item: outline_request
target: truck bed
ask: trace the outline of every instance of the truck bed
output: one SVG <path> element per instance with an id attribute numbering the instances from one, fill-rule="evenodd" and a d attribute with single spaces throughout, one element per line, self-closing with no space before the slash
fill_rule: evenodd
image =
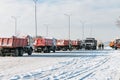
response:
<path id="1" fill-rule="evenodd" d="M 42 38 L 35 38 L 34 46 L 37 47 L 52 46 L 53 44 L 53 40 L 52 39 Z"/>
<path id="2" fill-rule="evenodd" d="M 23 38 L 12 37 L 10 38 L 0 38 L 0 48 L 11 48 L 22 47 L 27 46 L 27 39 Z"/>

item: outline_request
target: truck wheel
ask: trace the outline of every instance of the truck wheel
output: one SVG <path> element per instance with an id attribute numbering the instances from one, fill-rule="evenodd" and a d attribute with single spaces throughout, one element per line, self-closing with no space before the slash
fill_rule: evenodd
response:
<path id="1" fill-rule="evenodd" d="M 55 49 L 53 49 L 53 53 L 55 53 Z"/>
<path id="2" fill-rule="evenodd" d="M 17 49 L 15 49 L 14 56 L 18 56 L 19 54 L 19 50 Z"/>
<path id="3" fill-rule="evenodd" d="M 88 48 L 83 48 L 86 50 L 88 50 Z"/>
<path id="4" fill-rule="evenodd" d="M 40 53 L 42 52 L 42 49 L 37 49 L 37 52 Z"/>
<path id="5" fill-rule="evenodd" d="M 0 56 L 6 56 L 6 53 L 2 52 L 2 47 L 0 50 Z"/>
<path id="6" fill-rule="evenodd" d="M 2 53 L 2 56 L 6 56 L 6 53 Z"/>
<path id="7" fill-rule="evenodd" d="M 48 52 L 48 48 L 46 46 L 43 50 L 44 53 L 47 53 Z"/>
<path id="8" fill-rule="evenodd" d="M 19 49 L 19 53 L 18 56 L 23 56 L 23 49 Z"/>
<path id="9" fill-rule="evenodd" d="M 32 54 L 32 50 L 30 48 L 28 51 L 28 55 L 31 55 Z"/>
<path id="10" fill-rule="evenodd" d="M 0 49 L 0 56 L 2 56 L 2 51 Z"/>
<path id="11" fill-rule="evenodd" d="M 69 51 L 72 51 L 73 49 L 74 48 L 69 48 Z"/>
<path id="12" fill-rule="evenodd" d="M 66 51 L 67 51 L 67 48 L 65 47 L 61 50 Z"/>
<path id="13" fill-rule="evenodd" d="M 55 45 L 52 49 L 53 53 L 55 53 L 56 49 Z"/>
<path id="14" fill-rule="evenodd" d="M 48 48 L 47 52 L 50 53 L 50 48 Z"/>
<path id="15" fill-rule="evenodd" d="M 93 47 L 93 50 L 96 50 L 96 47 Z"/>
<path id="16" fill-rule="evenodd" d="M 117 50 L 117 47 L 115 47 L 115 50 Z"/>

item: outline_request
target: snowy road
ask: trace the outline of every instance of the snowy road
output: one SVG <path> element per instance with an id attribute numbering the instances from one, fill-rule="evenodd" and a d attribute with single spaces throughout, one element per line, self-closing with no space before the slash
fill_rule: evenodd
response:
<path id="1" fill-rule="evenodd" d="M 120 78 L 120 56 L 120 52 L 119 50 L 117 51 L 109 49 L 105 49 L 107 50 L 85 51 L 81 50 L 83 51 L 59 52 L 53 53 L 47 54 L 49 53 L 43 54 L 34 54 L 31 56 L 24 55 L 23 57 L 0 57 L 0 80 L 119 80 Z"/>

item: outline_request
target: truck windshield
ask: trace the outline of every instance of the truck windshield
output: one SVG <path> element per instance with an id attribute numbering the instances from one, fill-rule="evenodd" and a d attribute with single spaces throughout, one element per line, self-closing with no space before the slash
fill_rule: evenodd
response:
<path id="1" fill-rule="evenodd" d="M 119 43 L 120 43 L 120 39 L 117 39 L 116 42 Z"/>
<path id="2" fill-rule="evenodd" d="M 93 42 L 93 40 L 85 40 L 85 42 Z"/>

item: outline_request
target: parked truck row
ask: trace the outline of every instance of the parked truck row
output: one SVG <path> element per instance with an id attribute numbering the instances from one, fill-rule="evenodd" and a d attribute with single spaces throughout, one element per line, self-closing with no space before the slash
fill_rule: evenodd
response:
<path id="1" fill-rule="evenodd" d="M 0 55 L 5 56 L 9 54 L 9 55 L 18 56 L 23 56 L 24 53 L 28 53 L 26 54 L 31 55 L 33 51 L 35 52 L 42 53 L 40 52 L 44 53 L 48 53 L 62 50 L 63 51 L 71 50 L 75 49 L 77 50 L 81 49 L 90 50 L 96 50 L 97 48 L 97 40 L 94 38 L 87 38 L 84 40 L 72 40 L 62 39 L 58 39 L 47 37 L 36 37 L 34 38 L 28 35 L 27 36 L 21 37 L 11 36 L 13 37 L 7 38 L 0 38 Z"/>
<path id="2" fill-rule="evenodd" d="M 28 53 L 26 54 L 31 55 L 33 51 L 35 52 L 44 53 L 48 53 L 62 50 L 63 51 L 71 50 L 75 49 L 77 50 L 81 49 L 90 50 L 96 50 L 97 48 L 100 49 L 104 49 L 104 44 L 102 43 L 98 43 L 98 41 L 94 38 L 87 38 L 83 40 L 71 40 L 63 39 L 59 39 L 44 37 L 38 37 L 34 38 L 28 35 L 27 36 L 21 37 L 19 37 L 13 36 L 9 38 L 5 38 L 1 37 L 0 40 L 0 56 L 5 56 L 9 54 L 9 55 L 18 56 L 23 56 L 24 53 Z M 116 50 L 120 48 L 120 39 L 115 39 L 115 40 L 110 42 L 109 46 Z"/>
<path id="3" fill-rule="evenodd" d="M 62 50 L 63 51 L 71 50 L 76 49 L 81 49 L 81 41 L 79 40 L 71 40 L 61 39 L 49 38 L 37 37 L 39 38 L 35 38 L 34 41 L 33 46 L 34 44 L 34 51 L 37 52 L 41 52 L 48 53 Z"/>

